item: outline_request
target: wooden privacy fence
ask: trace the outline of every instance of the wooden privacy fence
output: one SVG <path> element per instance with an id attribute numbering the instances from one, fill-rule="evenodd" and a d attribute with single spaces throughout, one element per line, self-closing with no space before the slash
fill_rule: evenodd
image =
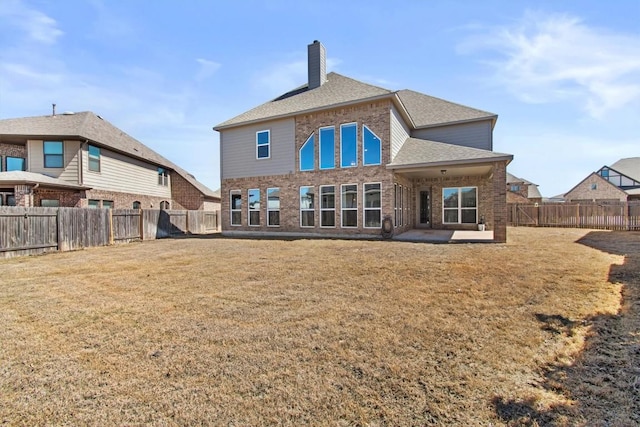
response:
<path id="1" fill-rule="evenodd" d="M 95 246 L 101 246 L 138 240 L 150 240 L 186 234 L 206 234 L 218 231 L 219 227 L 218 211 L 142 210 L 124 209 L 40 208 L 0 207 L 0 257 L 5 257 L 37 254 L 52 251 L 66 251 Z"/>
<path id="2" fill-rule="evenodd" d="M 616 230 L 640 230 L 640 202 L 621 202 L 619 203 L 577 203 L 552 203 L 530 204 L 508 204 L 508 225 L 515 226 L 584 228 Z"/>

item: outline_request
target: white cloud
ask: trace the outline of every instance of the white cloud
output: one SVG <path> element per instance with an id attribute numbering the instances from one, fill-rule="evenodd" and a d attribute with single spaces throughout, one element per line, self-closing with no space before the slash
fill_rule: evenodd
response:
<path id="1" fill-rule="evenodd" d="M 55 44 L 58 38 L 65 34 L 58 26 L 57 21 L 45 14 L 37 10 L 28 7 L 20 0 L 4 0 L 0 9 L 0 22 L 4 22 L 8 26 L 14 26 L 26 33 L 29 39 L 38 43 L 49 45 Z"/>
<path id="2" fill-rule="evenodd" d="M 522 101 L 530 103 L 545 103 L 571 100 L 581 106 L 593 118 L 601 118 L 609 112 L 640 101 L 640 34 L 620 34 L 587 25 L 578 18 L 567 15 L 549 15 L 527 12 L 522 20 L 511 26 L 495 28 L 469 38 L 458 46 L 460 52 L 467 53 L 489 50 L 497 53 L 499 58 L 486 62 L 494 69 L 496 83 L 505 87 Z"/>
<path id="3" fill-rule="evenodd" d="M 199 69 L 195 77 L 196 82 L 201 82 L 205 80 L 214 74 L 221 66 L 219 63 L 205 59 L 199 58 L 195 60 L 199 63 Z"/>

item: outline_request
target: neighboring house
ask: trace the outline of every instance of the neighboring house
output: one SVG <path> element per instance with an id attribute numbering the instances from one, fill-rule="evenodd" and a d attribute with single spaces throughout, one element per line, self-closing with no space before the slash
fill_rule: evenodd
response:
<path id="1" fill-rule="evenodd" d="M 589 175 L 577 185 L 564 195 L 565 202 L 612 202 L 640 200 L 640 157 L 622 158 L 610 166 L 605 166 Z"/>
<path id="2" fill-rule="evenodd" d="M 538 185 L 521 178 L 519 178 L 507 172 L 507 179 L 506 183 L 507 195 L 507 203 L 540 203 L 542 200 L 542 196 L 539 191 Z"/>
<path id="3" fill-rule="evenodd" d="M 308 46 L 308 83 L 214 127 L 220 134 L 222 197 L 222 234 L 239 234 L 248 233 L 339 236 L 380 236 L 382 226 L 394 226 L 396 234 L 414 228 L 455 229 L 477 229 L 479 221 L 484 221 L 498 242 L 506 242 L 506 166 L 514 156 L 492 151 L 492 135 L 497 115 L 408 90 L 393 91 L 374 86 L 334 73 L 325 74 L 325 47 L 316 41 Z"/>
<path id="4" fill-rule="evenodd" d="M 127 208 L 213 210 L 220 207 L 220 196 L 199 182 L 194 177 L 100 117 L 91 112 L 55 114 L 55 109 L 54 114 L 47 116 L 7 119 L 0 120 L 0 205 Z"/>

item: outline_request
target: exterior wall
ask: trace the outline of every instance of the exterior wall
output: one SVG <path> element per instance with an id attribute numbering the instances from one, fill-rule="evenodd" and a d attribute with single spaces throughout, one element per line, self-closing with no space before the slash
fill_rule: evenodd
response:
<path id="1" fill-rule="evenodd" d="M 584 180 L 565 195 L 565 201 L 569 202 L 588 201 L 612 201 L 616 200 L 621 201 L 627 201 L 628 196 L 625 192 L 601 177 L 597 173 L 593 173 Z M 592 185 L 596 185 L 596 189 L 592 189 Z"/>
<path id="2" fill-rule="evenodd" d="M 297 116 L 295 120 L 295 139 L 291 146 L 291 150 L 294 156 L 294 167 L 285 175 L 250 176 L 232 179 L 223 177 L 221 190 L 222 198 L 221 222 L 223 231 L 280 232 L 313 233 L 329 235 L 380 235 L 380 228 L 363 228 L 363 183 L 381 183 L 381 219 L 388 215 L 393 216 L 393 173 L 385 168 L 390 159 L 389 141 L 390 131 L 390 100 L 381 101 Z M 321 185 L 334 185 L 336 193 L 336 227 L 320 227 L 320 199 L 315 197 L 314 227 L 300 227 L 300 216 L 299 187 L 304 186 L 313 186 L 317 195 Z M 340 168 L 340 123 L 358 123 L 358 167 Z M 340 188 L 341 184 L 358 184 L 358 228 L 341 228 L 341 205 Z M 362 142 L 361 137 L 362 125 L 365 125 L 381 139 L 382 151 L 381 166 L 362 166 Z M 319 170 L 319 127 L 335 126 L 335 147 L 334 156 L 336 169 Z M 298 172 L 299 150 L 313 132 L 315 136 L 315 171 Z M 280 188 L 280 227 L 267 227 L 267 188 Z M 260 226 L 248 226 L 248 189 L 261 189 Z M 230 190 L 241 190 L 242 200 L 242 226 L 230 226 Z M 253 171 L 245 170 L 245 175 L 253 175 Z M 233 171 L 239 174 L 243 171 Z"/>
<path id="3" fill-rule="evenodd" d="M 5 171 L 6 165 L 5 157 L 16 157 L 27 158 L 27 153 L 26 146 L 22 145 L 10 144 L 0 142 L 0 171 Z"/>
<path id="4" fill-rule="evenodd" d="M 171 190 L 173 202 L 172 205 L 172 209 L 201 210 L 205 210 L 205 204 L 204 195 L 196 188 L 181 176 L 179 174 L 172 172 L 171 175 Z"/>
<path id="5" fill-rule="evenodd" d="M 391 142 L 391 155 L 390 159 L 391 163 L 409 136 L 410 132 L 408 128 L 400 114 L 394 106 L 392 105 L 390 112 L 390 116 Z"/>
<path id="6" fill-rule="evenodd" d="M 485 120 L 476 122 L 457 124 L 445 126 L 440 126 L 431 128 L 414 130 L 410 133 L 412 137 L 463 146 L 488 150 L 493 150 L 492 133 L 492 124 L 491 120 Z"/>
<path id="7" fill-rule="evenodd" d="M 85 191 L 70 191 L 50 189 L 39 189 L 34 190 L 34 206 L 41 206 L 41 200 L 46 199 L 59 200 L 61 207 L 82 207 L 83 203 L 82 202 L 85 195 Z M 86 203 L 84 205 L 86 208 Z"/>
<path id="8" fill-rule="evenodd" d="M 61 179 L 74 184 L 79 184 L 79 158 L 78 154 L 80 149 L 80 141 L 67 140 L 63 141 L 63 154 L 64 168 L 44 168 L 44 152 L 42 140 L 29 140 L 27 143 L 27 171 L 38 173 Z"/>
<path id="9" fill-rule="evenodd" d="M 217 201 L 210 201 L 206 200 L 203 205 L 203 210 L 208 211 L 216 211 L 220 212 L 221 208 L 221 202 Z"/>
<path id="10" fill-rule="evenodd" d="M 506 195 L 506 199 L 507 203 L 517 203 L 521 204 L 534 203 L 526 197 L 521 194 L 521 192 L 515 192 L 508 190 L 507 189 Z"/>
<path id="11" fill-rule="evenodd" d="M 140 208 L 145 209 L 160 209 L 160 202 L 165 201 L 170 202 L 170 209 L 174 209 L 174 205 L 170 197 L 165 198 L 146 195 L 102 190 L 91 189 L 85 192 L 85 199 L 81 200 L 79 207 L 88 207 L 88 199 L 114 201 L 113 208 L 116 209 L 129 209 L 133 208 L 133 202 L 137 201 L 141 203 Z"/>
<path id="12" fill-rule="evenodd" d="M 158 166 L 101 148 L 100 167 L 100 172 L 90 171 L 88 167 L 88 148 L 85 144 L 82 150 L 82 184 L 97 190 L 139 194 L 166 200 L 171 199 L 171 179 L 176 174 L 171 174 L 168 186 L 158 185 Z"/>
<path id="13" fill-rule="evenodd" d="M 399 234 L 414 228 L 417 226 L 418 210 L 417 188 L 414 183 L 414 181 L 400 174 L 394 174 L 394 185 L 397 185 L 398 191 L 400 190 L 400 186 L 402 186 L 403 192 L 408 192 L 407 196 L 403 196 L 402 223 L 395 218 L 396 210 L 393 208 L 397 205 L 394 199 L 395 187 L 391 189 L 392 207 L 392 213 L 394 220 L 394 234 Z"/>
<path id="14" fill-rule="evenodd" d="M 285 175 L 296 170 L 295 155 L 295 122 L 292 118 L 221 131 L 220 137 L 221 163 L 221 179 L 241 178 L 251 176 L 256 177 L 260 176 Z M 256 131 L 270 130 L 270 159 L 256 159 Z"/>

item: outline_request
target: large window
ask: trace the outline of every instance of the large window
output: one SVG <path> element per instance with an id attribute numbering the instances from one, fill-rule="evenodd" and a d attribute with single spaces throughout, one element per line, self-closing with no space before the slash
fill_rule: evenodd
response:
<path id="1" fill-rule="evenodd" d="M 267 188 L 267 226 L 280 226 L 280 188 Z"/>
<path id="2" fill-rule="evenodd" d="M 90 171 L 100 172 L 100 163 L 101 155 L 100 148 L 89 144 L 88 149 L 88 167 Z"/>
<path id="3" fill-rule="evenodd" d="M 357 227 L 358 223 L 357 218 L 357 210 L 358 188 L 357 184 L 341 185 L 341 226 L 346 228 L 349 227 Z"/>
<path id="4" fill-rule="evenodd" d="M 270 130 L 264 130 L 256 132 L 256 159 L 263 159 L 270 157 Z"/>
<path id="5" fill-rule="evenodd" d="M 330 169 L 335 168 L 335 132 L 334 127 L 326 127 L 319 130 L 320 138 L 319 147 L 320 145 L 320 169 Z"/>
<path id="6" fill-rule="evenodd" d="M 310 186 L 300 187 L 300 215 L 301 227 L 314 227 L 314 214 L 315 210 L 314 191 L 314 187 Z"/>
<path id="7" fill-rule="evenodd" d="M 102 207 L 104 208 L 113 209 L 114 205 L 114 202 L 109 200 L 103 200 L 102 203 Z"/>
<path id="8" fill-rule="evenodd" d="M 169 184 L 169 176 L 167 170 L 161 167 L 158 167 L 157 171 L 158 175 L 158 184 L 162 186 L 168 186 Z"/>
<path id="9" fill-rule="evenodd" d="M 236 226 L 241 225 L 241 217 L 242 199 L 240 190 L 230 190 L 230 205 L 231 225 Z"/>
<path id="10" fill-rule="evenodd" d="M 44 141 L 44 168 L 64 168 L 63 155 L 63 141 Z"/>
<path id="11" fill-rule="evenodd" d="M 477 187 L 463 187 L 459 188 L 443 188 L 443 223 L 448 224 L 469 224 L 477 222 Z"/>
<path id="12" fill-rule="evenodd" d="M 321 200 L 321 206 L 320 227 L 335 227 L 335 186 L 320 186 Z"/>
<path id="13" fill-rule="evenodd" d="M 314 170 L 315 164 L 315 139 L 313 133 L 302 146 L 299 151 L 299 167 L 300 171 L 309 171 Z"/>
<path id="14" fill-rule="evenodd" d="M 353 167 L 357 166 L 357 123 L 352 123 L 350 124 L 344 124 L 340 126 L 341 142 L 341 167 Z"/>
<path id="15" fill-rule="evenodd" d="M 88 202 L 88 207 L 91 208 L 99 208 L 100 206 L 100 200 L 93 199 L 89 199 Z"/>
<path id="16" fill-rule="evenodd" d="M 364 228 L 377 228 L 381 227 L 381 183 L 370 183 L 363 186 L 364 202 L 363 208 L 364 212 Z"/>
<path id="17" fill-rule="evenodd" d="M 7 156 L 6 159 L 6 171 L 25 171 L 26 169 L 26 162 L 24 158 L 18 157 L 13 157 Z"/>
<path id="18" fill-rule="evenodd" d="M 363 165 L 381 165 L 381 139 L 366 126 L 363 126 Z"/>
<path id="19" fill-rule="evenodd" d="M 248 204 L 249 226 L 260 226 L 260 189 L 249 189 L 248 192 Z"/>
<path id="20" fill-rule="evenodd" d="M 40 202 L 40 206 L 43 207 L 59 207 L 60 205 L 60 203 L 58 199 L 41 199 Z"/>

